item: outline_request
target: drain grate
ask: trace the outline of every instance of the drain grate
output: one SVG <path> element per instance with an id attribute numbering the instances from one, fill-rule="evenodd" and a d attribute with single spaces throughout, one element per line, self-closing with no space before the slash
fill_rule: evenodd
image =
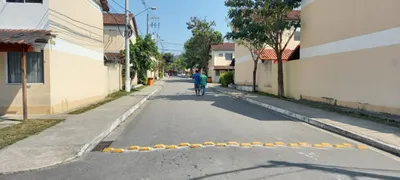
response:
<path id="1" fill-rule="evenodd" d="M 102 150 L 110 146 L 113 142 L 114 141 L 102 141 L 100 142 L 93 148 L 92 152 L 96 152 L 95 151 L 99 152 L 104 151 Z"/>

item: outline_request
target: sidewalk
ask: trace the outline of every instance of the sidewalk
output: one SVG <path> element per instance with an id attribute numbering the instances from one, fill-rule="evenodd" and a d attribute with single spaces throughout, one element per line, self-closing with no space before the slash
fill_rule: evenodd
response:
<path id="1" fill-rule="evenodd" d="M 5 148 L 0 150 L 0 174 L 37 169 L 46 167 L 62 163 L 80 156 L 85 152 L 89 151 L 115 128 L 126 119 L 142 104 L 152 95 L 158 91 L 161 87 L 162 81 L 157 81 L 153 86 L 147 87 L 142 90 L 120 98 L 116 100 L 81 114 L 68 117 L 65 121 L 58 124 L 44 131 L 37 135 L 31 136 Z"/>
<path id="2" fill-rule="evenodd" d="M 249 102 L 272 110 L 297 119 L 313 125 L 359 141 L 391 153 L 400 156 L 400 128 L 398 128 L 358 118 L 347 116 L 332 112 L 330 112 L 291 102 L 272 97 L 258 95 L 237 90 L 218 86 L 213 83 L 210 87 L 214 88 L 217 91 L 223 93 L 245 100 Z"/>

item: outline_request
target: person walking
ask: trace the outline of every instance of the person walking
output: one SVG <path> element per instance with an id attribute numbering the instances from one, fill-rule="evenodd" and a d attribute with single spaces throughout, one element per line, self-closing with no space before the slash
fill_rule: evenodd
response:
<path id="1" fill-rule="evenodd" d="M 194 81 L 194 85 L 196 96 L 200 95 L 200 76 L 202 75 L 200 75 L 198 70 L 194 71 L 196 72 L 193 76 Z"/>
<path id="2" fill-rule="evenodd" d="M 207 81 L 207 77 L 205 73 L 203 71 L 203 73 L 200 77 L 200 82 L 201 92 L 202 94 L 200 95 L 204 96 L 206 89 Z"/>

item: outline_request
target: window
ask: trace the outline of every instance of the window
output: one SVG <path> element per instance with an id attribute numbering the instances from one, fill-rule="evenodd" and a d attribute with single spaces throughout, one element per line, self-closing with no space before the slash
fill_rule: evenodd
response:
<path id="1" fill-rule="evenodd" d="M 43 3 L 43 0 L 6 0 L 6 2 L 11 3 Z"/>
<path id="2" fill-rule="evenodd" d="M 27 79 L 27 83 L 44 83 L 43 56 L 43 52 L 28 52 L 26 57 Z M 7 55 L 7 75 L 8 83 L 22 83 L 22 68 L 21 70 L 22 63 L 21 59 L 22 57 L 22 53 L 20 52 L 8 52 Z"/>
<path id="3" fill-rule="evenodd" d="M 233 56 L 232 53 L 225 53 L 225 59 L 228 60 L 232 60 Z"/>
<path id="4" fill-rule="evenodd" d="M 222 57 L 223 57 L 223 53 L 221 53 L 217 56 Z"/>

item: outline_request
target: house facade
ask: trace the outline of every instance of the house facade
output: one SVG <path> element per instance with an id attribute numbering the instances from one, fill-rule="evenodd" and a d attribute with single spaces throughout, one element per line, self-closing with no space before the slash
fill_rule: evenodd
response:
<path id="1" fill-rule="evenodd" d="M 0 114 L 22 114 L 23 108 L 21 81 L 21 52 L 7 51 L 7 47 L 23 43 L 35 49 L 26 53 L 26 75 L 27 79 L 26 100 L 29 114 L 52 114 L 66 112 L 102 100 L 109 92 L 108 68 L 104 63 L 103 26 L 103 11 L 108 11 L 108 5 L 106 0 L 71 0 L 65 1 L 43 0 L 5 0 L 0 2 L 0 34 L 9 35 L 10 36 L 2 39 L 0 51 Z M 49 39 L 30 41 L 34 37 L 28 32 L 40 32 L 45 31 L 53 37 Z M 18 38 L 22 41 L 16 42 L 12 40 Z"/>
<path id="2" fill-rule="evenodd" d="M 107 13 L 103 13 L 104 31 L 104 48 L 105 58 L 110 71 L 109 75 L 115 77 L 110 79 L 116 78 L 120 81 L 110 81 L 109 86 L 113 88 L 109 90 L 111 91 L 117 89 L 121 89 L 124 83 L 122 77 L 122 72 L 123 66 L 125 59 L 121 52 L 121 51 L 125 50 L 125 14 Z M 138 35 L 137 24 L 134 16 L 130 13 L 130 24 L 129 28 L 131 33 L 130 34 L 130 42 L 134 44 Z M 131 84 L 136 85 L 138 80 L 137 79 L 137 73 L 135 76 L 131 78 Z"/>
<path id="3" fill-rule="evenodd" d="M 400 1 L 396 0 L 377 1 L 373 0 L 336 0 L 332 1 L 326 0 L 303 0 L 301 17 L 302 21 L 300 60 L 286 63 L 286 94 L 297 99 L 304 99 L 369 111 L 400 115 L 400 55 L 400 20 L 398 16 L 398 9 Z"/>
<path id="4" fill-rule="evenodd" d="M 221 74 L 227 71 L 235 69 L 233 68 L 235 67 L 231 66 L 230 66 L 234 58 L 235 48 L 235 44 L 233 43 L 223 43 L 219 44 L 213 45 L 211 47 L 211 53 L 210 55 L 211 57 L 208 64 L 208 76 L 211 77 L 211 78 L 213 82 L 219 82 L 219 78 Z"/>
<path id="5" fill-rule="evenodd" d="M 271 47 L 267 46 L 260 54 L 260 59 L 257 66 L 256 81 L 256 87 L 258 91 L 260 91 L 275 94 L 277 93 L 277 73 L 273 71 L 275 67 L 276 70 L 277 61 L 277 57 L 275 51 Z M 248 91 L 253 91 L 253 76 L 254 62 L 251 55 L 250 51 L 245 46 L 235 43 L 235 53 L 236 57 L 235 62 L 235 83 L 237 88 L 241 90 Z M 293 51 L 300 43 L 300 31 L 299 27 L 295 32 L 294 29 L 295 28 L 285 31 L 283 36 L 284 40 L 281 42 L 285 43 L 288 42 L 288 45 L 283 53 L 282 58 L 283 62 L 286 62 Z M 291 11 L 288 16 L 292 19 L 299 18 L 300 14 L 300 11 Z M 294 36 L 290 37 L 291 33 Z"/>

